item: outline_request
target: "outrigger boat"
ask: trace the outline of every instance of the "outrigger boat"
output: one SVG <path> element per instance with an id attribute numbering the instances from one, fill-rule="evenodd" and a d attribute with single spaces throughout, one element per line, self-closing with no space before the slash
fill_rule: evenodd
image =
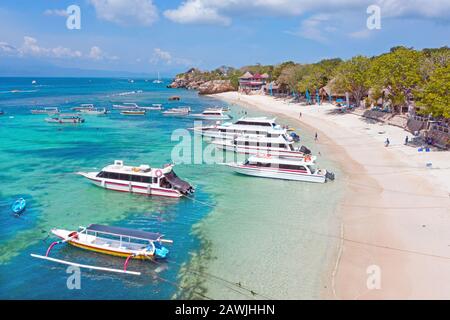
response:
<path id="1" fill-rule="evenodd" d="M 234 169 L 235 172 L 246 175 L 269 178 L 300 181 L 323 183 L 329 180 L 334 180 L 334 174 L 324 169 L 318 169 L 315 167 L 315 163 L 311 156 L 306 156 L 300 159 L 294 159 L 280 158 L 274 157 L 257 155 L 259 156 L 251 156 L 245 161 L 241 163 L 228 163 L 226 165 Z"/>
<path id="2" fill-rule="evenodd" d="M 81 123 L 85 122 L 85 120 L 77 114 L 72 114 L 68 113 L 66 114 L 56 114 L 53 116 L 49 118 L 46 118 L 45 121 L 49 123 L 57 123 L 61 124 L 68 123 Z"/>
<path id="3" fill-rule="evenodd" d="M 299 147 L 294 147 L 294 142 L 283 135 L 274 138 L 270 137 L 265 137 L 243 136 L 237 137 L 232 140 L 226 139 L 215 139 L 210 143 L 215 145 L 216 148 L 233 152 L 253 155 L 262 154 L 273 156 L 283 157 L 302 158 L 306 155 L 312 152 L 304 146 Z M 316 156 L 312 156 L 314 160 Z"/>
<path id="4" fill-rule="evenodd" d="M 162 104 L 152 104 L 152 106 L 139 106 L 139 109 L 151 111 L 156 110 L 162 110 L 163 108 L 162 109 Z"/>
<path id="5" fill-rule="evenodd" d="M 117 191 L 135 193 L 150 196 L 163 196 L 177 198 L 193 193 L 195 190 L 189 183 L 179 178 L 173 170 L 173 165 L 168 165 L 161 169 L 157 168 L 152 168 L 147 165 L 140 165 L 139 167 L 125 166 L 122 160 L 115 160 L 113 165 L 106 166 L 99 172 L 78 172 L 78 174 L 88 179 L 96 185 L 103 188 Z"/>
<path id="6" fill-rule="evenodd" d="M 91 110 L 95 108 L 93 104 L 82 104 L 78 107 L 75 107 L 71 108 L 71 110 L 76 111 Z"/>
<path id="7" fill-rule="evenodd" d="M 161 244 L 166 243 L 173 244 L 172 240 L 163 239 L 163 235 L 156 233 L 118 227 L 95 224 L 92 224 L 87 227 L 79 227 L 78 231 L 61 229 L 52 229 L 51 232 L 61 240 L 52 243 L 48 248 L 45 255 L 30 254 L 33 257 L 63 264 L 70 265 L 91 269 L 110 272 L 140 275 L 141 272 L 127 271 L 128 262 L 132 259 L 146 260 L 161 259 L 165 259 L 170 251 Z M 76 247 L 87 250 L 109 255 L 126 258 L 123 269 L 116 269 L 94 266 L 80 264 L 49 257 L 49 255 L 54 246 L 65 243 L 68 243 Z"/>
<path id="8" fill-rule="evenodd" d="M 163 115 L 176 115 L 174 116 L 181 115 L 187 115 L 190 113 L 191 109 L 190 107 L 181 107 L 179 108 L 172 108 L 162 112 Z"/>
<path id="9" fill-rule="evenodd" d="M 231 115 L 224 114 L 224 112 L 222 108 L 218 109 L 214 108 L 208 108 L 201 113 L 199 114 L 191 114 L 188 116 L 195 119 L 204 120 L 211 120 L 209 121 L 216 120 L 227 120 L 231 119 Z"/>
<path id="10" fill-rule="evenodd" d="M 113 109 L 122 109 L 126 110 L 137 109 L 140 107 L 135 103 L 125 103 L 121 104 L 113 104 Z"/>
<path id="11" fill-rule="evenodd" d="M 31 113 L 36 115 L 37 114 L 47 114 L 47 115 L 59 113 L 59 109 L 56 107 L 45 107 L 47 108 L 39 109 L 33 109 L 32 108 Z"/>
<path id="12" fill-rule="evenodd" d="M 88 109 L 80 110 L 80 113 L 87 115 L 104 115 L 108 112 L 106 108 L 91 108 L 93 109 Z"/>

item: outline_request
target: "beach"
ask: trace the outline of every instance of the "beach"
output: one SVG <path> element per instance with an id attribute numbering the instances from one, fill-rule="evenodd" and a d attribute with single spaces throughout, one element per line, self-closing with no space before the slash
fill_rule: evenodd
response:
<path id="1" fill-rule="evenodd" d="M 326 273 L 321 297 L 331 299 L 448 299 L 450 295 L 450 217 L 450 153 L 434 151 L 428 153 L 418 152 L 417 148 L 404 145 L 405 136 L 409 134 L 401 128 L 377 123 L 350 113 L 337 113 L 335 107 L 329 104 L 306 106 L 267 96 L 257 95 L 241 95 L 235 91 L 213 95 L 213 97 L 232 104 L 291 119 L 301 126 L 317 132 L 318 140 L 313 142 L 316 150 L 326 150 L 326 157 L 338 161 L 344 172 L 338 179 L 345 179 L 344 195 L 337 205 L 333 219 L 339 221 L 340 228 L 329 236 L 335 238 L 338 244 L 333 255 L 332 265 L 325 267 Z M 390 141 L 389 148 L 383 145 L 387 137 Z"/>

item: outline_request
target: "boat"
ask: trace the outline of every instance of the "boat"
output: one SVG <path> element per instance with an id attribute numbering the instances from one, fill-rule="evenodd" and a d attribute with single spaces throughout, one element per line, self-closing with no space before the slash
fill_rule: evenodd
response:
<path id="1" fill-rule="evenodd" d="M 137 109 L 140 107 L 135 103 L 124 103 L 122 104 L 113 104 L 113 109 L 123 109 L 128 110 L 133 109 Z"/>
<path id="2" fill-rule="evenodd" d="M 75 107 L 71 108 L 71 110 L 76 111 L 90 110 L 95 109 L 94 105 L 92 104 L 81 104 L 79 107 Z"/>
<path id="3" fill-rule="evenodd" d="M 134 116 L 143 116 L 147 113 L 146 112 L 145 110 L 124 110 L 119 113 L 123 115 Z"/>
<path id="4" fill-rule="evenodd" d="M 32 80 L 32 82 L 31 82 L 33 85 L 38 83 L 37 82 L 36 80 Z"/>
<path id="5" fill-rule="evenodd" d="M 80 113 L 82 113 L 86 115 L 104 115 L 108 112 L 106 108 L 93 108 L 91 109 L 86 109 L 80 110 Z"/>
<path id="6" fill-rule="evenodd" d="M 320 169 L 316 168 L 311 156 L 306 156 L 300 159 L 293 159 L 273 157 L 269 156 L 258 155 L 256 156 L 250 156 L 246 161 L 239 163 L 228 163 L 226 165 L 232 168 L 235 172 L 246 175 L 268 178 L 288 180 L 302 181 L 319 183 L 323 183 L 329 180 L 334 180 L 335 178 L 334 174 L 324 169 Z"/>
<path id="7" fill-rule="evenodd" d="M 179 101 L 180 99 L 180 97 L 178 96 L 172 96 L 167 99 L 170 101 Z"/>
<path id="8" fill-rule="evenodd" d="M 98 224 L 92 224 L 86 227 L 81 227 L 77 230 L 53 229 L 50 232 L 61 240 L 53 242 L 48 248 L 45 255 L 30 254 L 31 256 L 37 258 L 68 265 L 72 265 L 84 268 L 110 272 L 139 275 L 142 273 L 127 270 L 128 264 L 131 259 L 144 260 L 152 260 L 163 259 L 167 257 L 169 250 L 162 245 L 166 243 L 173 244 L 173 240 L 164 239 L 160 233 L 156 233 L 126 228 L 102 225 Z M 103 267 L 84 265 L 54 258 L 49 257 L 51 251 L 55 246 L 63 243 L 67 243 L 75 247 L 90 251 L 118 257 L 126 258 L 123 269 L 115 269 Z"/>
<path id="9" fill-rule="evenodd" d="M 215 108 L 208 108 L 201 113 L 199 114 L 191 114 L 188 116 L 195 119 L 204 120 L 227 120 L 231 119 L 231 116 L 224 114 L 224 112 L 222 108 L 217 109 Z"/>
<path id="10" fill-rule="evenodd" d="M 157 110 L 162 110 L 163 108 L 162 109 L 162 104 L 152 104 L 152 106 L 139 106 L 139 109 L 150 111 Z"/>
<path id="11" fill-rule="evenodd" d="M 15 214 L 19 214 L 23 212 L 25 210 L 26 204 L 26 200 L 22 198 L 18 198 L 13 204 L 11 208 L 11 209 Z"/>
<path id="12" fill-rule="evenodd" d="M 275 122 L 276 118 L 258 117 L 243 117 L 233 123 L 232 122 L 228 122 L 221 124 L 220 123 L 213 125 L 195 127 L 189 129 L 205 137 L 224 139 L 233 139 L 239 136 L 269 137 L 286 136 L 289 141 L 290 139 L 287 134 L 287 130 L 283 128 Z"/>
<path id="13" fill-rule="evenodd" d="M 158 84 L 159 84 L 164 82 L 160 79 L 160 75 L 158 71 L 158 79 L 153 80 L 153 83 Z"/>
<path id="14" fill-rule="evenodd" d="M 118 191 L 127 192 L 150 196 L 163 196 L 177 198 L 191 194 L 196 190 L 187 182 L 178 177 L 173 170 L 173 165 L 168 165 L 163 168 L 152 168 L 147 165 L 141 165 L 138 167 L 126 166 L 122 160 L 115 160 L 114 164 L 106 166 L 99 172 L 78 172 L 78 174 L 88 179 L 97 186 L 107 189 Z"/>
<path id="15" fill-rule="evenodd" d="M 162 112 L 163 115 L 187 115 L 190 113 L 191 109 L 190 107 L 182 107 L 178 108 L 172 108 Z"/>
<path id="16" fill-rule="evenodd" d="M 59 109 L 56 107 L 44 107 L 46 108 L 38 109 L 33 109 L 31 110 L 31 114 L 47 114 L 47 115 L 59 113 Z"/>
<path id="17" fill-rule="evenodd" d="M 272 156 L 302 158 L 306 155 L 310 155 L 311 151 L 303 145 L 299 148 L 294 147 L 293 140 L 288 140 L 285 136 L 271 137 L 240 136 L 233 139 L 213 139 L 211 142 L 216 148 L 233 152 L 247 154 L 264 154 Z M 314 160 L 315 156 L 313 156 Z"/>
<path id="18" fill-rule="evenodd" d="M 62 114 L 56 114 L 50 118 L 46 118 L 45 121 L 49 123 L 61 123 L 59 124 L 68 123 L 84 123 L 85 121 L 84 119 L 77 114 L 66 113 L 66 114 L 60 113 Z"/>

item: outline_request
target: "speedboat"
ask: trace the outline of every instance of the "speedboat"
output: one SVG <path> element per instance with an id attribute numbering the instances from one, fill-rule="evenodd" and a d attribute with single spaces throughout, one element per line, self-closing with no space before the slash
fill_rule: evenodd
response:
<path id="1" fill-rule="evenodd" d="M 123 109 L 128 110 L 133 109 L 137 109 L 140 107 L 135 103 L 124 103 L 122 104 L 113 104 L 113 109 Z"/>
<path id="2" fill-rule="evenodd" d="M 83 268 L 108 272 L 121 273 L 136 275 L 140 275 L 140 272 L 131 271 L 127 271 L 128 264 L 131 259 L 144 260 L 152 260 L 163 259 L 167 257 L 169 250 L 163 244 L 172 244 L 173 240 L 164 239 L 163 235 L 159 233 L 138 230 L 126 228 L 96 224 L 91 224 L 86 227 L 81 226 L 74 230 L 60 229 L 54 228 L 50 232 L 61 240 L 50 243 L 45 255 L 30 254 L 32 257 L 67 265 L 71 265 Z M 57 245 L 67 243 L 78 248 L 98 253 L 119 257 L 126 258 L 122 269 L 115 269 L 108 267 L 86 265 L 50 257 L 51 250 Z"/>
<path id="3" fill-rule="evenodd" d="M 190 113 L 191 109 L 190 107 L 182 107 L 178 108 L 172 108 L 162 112 L 163 115 L 187 115 Z"/>
<path id="4" fill-rule="evenodd" d="M 266 154 L 272 156 L 302 158 L 306 155 L 312 152 L 304 146 L 298 148 L 294 147 L 293 141 L 287 139 L 284 135 L 276 137 L 265 137 L 243 136 L 237 137 L 231 140 L 227 139 L 215 139 L 210 142 L 215 145 L 216 148 L 237 153 L 250 154 L 256 155 L 257 154 Z"/>
<path id="5" fill-rule="evenodd" d="M 275 122 L 276 118 L 258 117 L 244 117 L 233 123 L 228 122 L 220 124 L 196 127 L 189 129 L 205 137 L 224 139 L 233 139 L 240 136 L 269 137 L 277 137 L 283 135 L 287 136 L 287 130 L 283 128 Z"/>
<path id="6" fill-rule="evenodd" d="M 94 184 L 103 188 L 118 191 L 127 192 L 150 196 L 163 196 L 177 198 L 193 193 L 194 189 L 189 183 L 179 178 L 173 170 L 173 165 L 168 165 L 163 168 L 152 168 L 147 165 L 140 165 L 139 167 L 125 166 L 122 160 L 115 160 L 114 164 L 106 166 L 99 172 L 79 172 L 78 174 L 88 179 Z"/>
<path id="7" fill-rule="evenodd" d="M 42 109 L 32 109 L 31 112 L 33 114 L 47 114 L 47 115 L 59 113 L 59 109 L 56 107 L 46 107 Z"/>
<path id="8" fill-rule="evenodd" d="M 188 116 L 195 119 L 204 120 L 227 120 L 231 119 L 231 116 L 224 114 L 224 112 L 222 108 L 217 109 L 215 108 L 208 108 L 201 113 L 199 114 L 191 114 Z"/>
<path id="9" fill-rule="evenodd" d="M 123 115 L 134 116 L 143 116 L 147 113 L 146 112 L 145 110 L 124 110 L 119 113 Z"/>
<path id="10" fill-rule="evenodd" d="M 316 168 L 311 156 L 306 156 L 300 159 L 290 159 L 258 155 L 256 156 L 250 156 L 246 161 L 239 163 L 228 163 L 226 165 L 232 168 L 235 172 L 246 175 L 269 178 L 277 179 L 324 183 L 328 180 L 334 180 L 334 174 L 324 169 L 320 169 Z"/>
<path id="11" fill-rule="evenodd" d="M 81 117 L 77 114 L 73 114 L 69 113 L 65 114 L 61 113 L 62 114 L 56 114 L 50 118 L 46 118 L 45 121 L 49 123 L 57 123 L 61 124 L 68 123 L 83 123 L 85 122 L 84 118 Z"/>
<path id="12" fill-rule="evenodd" d="M 22 198 L 18 198 L 13 204 L 11 208 L 11 209 L 15 214 L 19 214 L 23 212 L 25 210 L 26 204 L 26 200 Z"/>

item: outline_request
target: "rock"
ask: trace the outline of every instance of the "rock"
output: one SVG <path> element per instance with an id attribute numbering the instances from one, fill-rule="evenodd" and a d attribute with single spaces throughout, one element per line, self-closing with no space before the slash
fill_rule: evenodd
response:
<path id="1" fill-rule="evenodd" d="M 232 85 L 230 81 L 231 80 L 212 80 L 206 82 L 202 84 L 198 87 L 199 94 L 213 94 L 231 91 L 235 91 L 235 89 Z"/>

